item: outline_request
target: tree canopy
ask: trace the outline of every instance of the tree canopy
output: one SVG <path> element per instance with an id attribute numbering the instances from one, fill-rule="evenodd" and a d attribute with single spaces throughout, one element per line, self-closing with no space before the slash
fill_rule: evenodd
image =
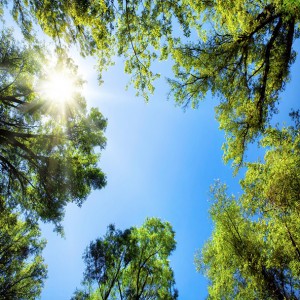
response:
<path id="1" fill-rule="evenodd" d="M 41 87 L 41 81 L 48 81 L 50 65 L 47 65 L 45 50 L 37 44 L 33 44 L 22 46 L 14 41 L 12 32 L 8 30 L 1 31 L 0 52 L 0 152 L 0 193 L 9 206 L 20 209 L 33 220 L 40 219 L 47 222 L 54 222 L 58 231 L 64 212 L 64 207 L 69 202 L 74 202 L 81 205 L 92 188 L 102 188 L 106 182 L 105 176 L 98 166 L 99 155 L 95 151 L 96 146 L 102 150 L 106 143 L 103 133 L 106 127 L 106 121 L 97 109 L 91 109 L 89 113 L 86 108 L 86 101 L 78 92 L 74 92 L 71 99 L 63 103 L 47 98 Z M 75 80 L 75 85 L 79 86 L 82 82 L 78 77 L 74 63 L 65 55 L 61 54 L 55 69 L 68 69 L 69 75 Z"/>
<path id="2" fill-rule="evenodd" d="M 25 36 L 31 36 L 32 22 L 37 22 L 45 32 L 55 40 L 59 46 L 75 43 L 79 45 L 83 54 L 96 54 L 99 59 L 99 73 L 111 63 L 111 57 L 115 54 L 125 57 L 125 72 L 132 74 L 132 81 L 137 90 L 147 98 L 148 92 L 154 90 L 153 81 L 159 75 L 152 70 L 151 66 L 154 60 L 174 59 L 174 79 L 169 80 L 176 101 L 179 105 L 197 107 L 200 100 L 204 98 L 208 91 L 220 97 L 220 104 L 215 108 L 221 129 L 225 130 L 227 141 L 223 148 L 225 161 L 233 160 L 236 170 L 242 165 L 244 153 L 249 142 L 253 142 L 268 126 L 271 116 L 275 111 L 279 96 L 289 78 L 289 70 L 296 57 L 293 47 L 294 42 L 299 36 L 300 6 L 298 1 L 277 0 L 255 1 L 246 0 L 206 1 L 183 0 L 179 1 L 122 0 L 94 1 L 42 1 L 33 1 L 13 1 L 12 14 L 21 27 Z M 3 7 L 6 1 L 1 1 Z"/>
<path id="3" fill-rule="evenodd" d="M 172 59 L 174 77 L 168 80 L 177 105 L 196 108 L 209 91 L 220 99 L 215 111 L 221 128 L 225 131 L 224 158 L 226 162 L 231 161 L 236 172 L 243 164 L 248 168 L 245 177 L 241 182 L 243 193 L 240 198 L 228 197 L 224 186 L 216 185 L 213 190 L 215 200 L 210 213 L 215 224 L 213 235 L 198 257 L 197 266 L 210 278 L 209 299 L 296 299 L 300 297 L 300 261 L 299 184 L 300 180 L 299 139 L 299 112 L 294 112 L 295 127 L 271 128 L 270 122 L 290 75 L 290 68 L 297 58 L 293 45 L 300 35 L 300 2 L 285 0 L 223 0 L 182 0 L 178 1 L 124 0 L 86 1 L 14 0 L 10 2 L 0 0 L 2 19 L 5 7 L 9 7 L 27 42 L 22 46 L 15 42 L 11 31 L 1 30 L 0 46 L 0 197 L 5 200 L 5 210 L 9 211 L 7 218 L 13 217 L 17 236 L 22 227 L 40 220 L 54 223 L 57 230 L 61 230 L 60 224 L 66 203 L 75 202 L 80 206 L 92 189 L 105 186 L 105 176 L 97 165 L 99 157 L 95 150 L 96 146 L 104 147 L 106 121 L 97 109 L 87 110 L 85 100 L 79 93 L 74 93 L 71 101 L 62 104 L 48 99 L 40 90 L 40 82 L 50 76 L 43 67 L 47 61 L 45 50 L 37 41 L 33 28 L 36 23 L 55 41 L 59 57 L 56 68 L 66 67 L 78 87 L 83 83 L 77 76 L 76 67 L 65 51 L 72 44 L 78 44 L 82 55 L 96 55 L 98 59 L 99 79 L 103 70 L 113 63 L 113 56 L 118 55 L 125 59 L 125 71 L 132 75 L 131 80 L 138 92 L 148 99 L 148 93 L 154 90 L 153 80 L 160 76 L 152 68 L 154 61 Z M 84 255 L 86 270 L 84 277 L 85 289 L 76 291 L 73 299 L 177 299 L 173 274 L 167 258 L 175 248 L 174 233 L 170 225 L 157 219 L 148 219 L 142 227 L 121 231 L 110 225 L 105 236 L 91 243 Z M 243 163 L 247 145 L 262 137 L 261 144 L 267 148 L 264 162 Z M 38 295 L 45 274 L 43 264 L 37 264 L 37 277 L 30 276 L 27 292 Z M 11 213 L 16 210 L 25 212 L 27 222 L 19 221 Z M 37 256 L 43 244 L 39 244 L 37 252 L 29 252 Z M 25 255 L 12 261 L 28 259 Z M 27 266 L 20 264 L 20 273 Z M 31 240 L 25 240 L 30 250 Z M 33 236 L 39 235 L 34 226 Z"/>
<path id="4" fill-rule="evenodd" d="M 134 227 L 123 231 L 115 229 L 114 225 L 110 225 L 104 237 L 90 243 L 83 256 L 86 266 L 86 270 L 84 276 L 85 290 L 77 290 L 72 299 L 177 299 L 177 291 L 174 287 L 175 283 L 173 272 L 170 267 L 168 258 L 175 247 L 174 233 L 169 223 L 160 220 L 156 218 L 150 218 L 139 228 Z"/>
<path id="5" fill-rule="evenodd" d="M 295 61 L 296 54 L 293 48 L 293 43 L 299 36 L 300 7 L 298 2 L 280 1 L 197 1 L 192 8 L 203 18 L 199 32 L 202 40 L 181 45 L 174 52 L 176 63 L 175 74 L 180 80 L 171 82 L 172 88 L 179 103 L 191 102 L 195 106 L 203 98 L 209 90 L 220 97 L 220 103 L 216 108 L 217 117 L 220 123 L 220 128 L 225 130 L 227 142 L 224 146 L 224 161 L 233 160 L 234 166 L 238 168 L 242 163 L 244 153 L 248 143 L 254 141 L 268 126 L 272 114 L 277 111 L 276 105 L 279 99 L 279 95 L 289 78 L 290 65 Z M 204 27 L 207 22 L 210 22 L 210 26 Z"/>
<path id="6" fill-rule="evenodd" d="M 207 242 L 202 251 L 197 257 L 196 262 L 198 269 L 202 270 L 210 280 L 209 293 L 209 299 L 252 299 L 298 299 L 300 295 L 300 249 L 299 188 L 300 173 L 299 146 L 299 126 L 280 129 L 270 128 L 263 140 L 264 145 L 268 148 L 265 155 L 265 162 L 249 163 L 245 178 L 241 183 L 244 192 L 239 199 L 226 196 L 226 186 L 218 184 L 213 188 L 214 203 L 211 209 L 211 216 L 215 226 L 211 240 Z"/>
<path id="7" fill-rule="evenodd" d="M 41 256 L 41 252 L 45 245 L 45 241 L 40 238 L 40 231 L 37 225 L 27 221 L 26 222 L 19 220 L 19 216 L 8 209 L 5 205 L 3 198 L 0 198 L 0 299 L 25 299 L 33 300 L 40 296 L 44 281 L 47 275 L 47 269 Z"/>

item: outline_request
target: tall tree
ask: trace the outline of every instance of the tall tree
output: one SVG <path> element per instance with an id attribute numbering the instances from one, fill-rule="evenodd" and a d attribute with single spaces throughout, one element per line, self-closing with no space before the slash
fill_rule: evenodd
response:
<path id="1" fill-rule="evenodd" d="M 0 194 L 11 207 L 18 208 L 33 220 L 41 219 L 46 222 L 53 222 L 57 230 L 61 229 L 60 225 L 64 212 L 65 205 L 69 202 L 74 202 L 81 205 L 92 188 L 101 188 L 106 184 L 105 176 L 97 165 L 100 156 L 95 151 L 95 147 L 102 149 L 105 145 L 105 139 L 103 133 L 106 127 L 106 121 L 97 109 L 91 109 L 89 113 L 86 108 L 86 101 L 78 92 L 74 91 L 68 100 L 63 103 L 48 97 L 46 92 L 41 88 L 41 81 L 47 82 L 50 76 L 46 58 L 45 50 L 38 45 L 21 46 L 14 42 L 12 31 L 4 30 L 0 32 L 0 168 Z M 57 64 L 56 69 L 65 69 L 74 81 L 74 86 L 82 84 L 76 73 L 76 67 L 71 60 L 61 53 Z"/>
<path id="2" fill-rule="evenodd" d="M 239 167 L 242 163 L 245 150 L 248 143 L 254 141 L 268 126 L 270 118 L 276 110 L 276 104 L 279 99 L 279 94 L 284 88 L 289 78 L 290 65 L 295 61 L 296 54 L 293 48 L 294 41 L 299 37 L 300 5 L 298 1 L 273 0 L 269 1 L 249 1 L 245 0 L 229 1 L 198 1 L 190 4 L 203 20 L 200 24 L 199 34 L 203 40 L 180 45 L 173 55 L 176 61 L 175 74 L 179 81 L 171 81 L 172 88 L 178 102 L 186 104 L 190 102 L 194 105 L 210 90 L 220 98 L 221 103 L 217 106 L 216 111 L 220 126 L 226 133 L 227 143 L 224 147 L 224 154 L 225 162 L 232 159 L 235 167 Z M 210 22 L 208 27 L 206 22 Z"/>
<path id="3" fill-rule="evenodd" d="M 110 225 L 105 236 L 91 243 L 84 254 L 84 258 L 86 265 L 86 270 L 84 276 L 84 281 L 87 287 L 87 290 L 77 290 L 74 295 L 73 299 L 176 299 L 178 294 L 174 286 L 175 282 L 173 272 L 170 267 L 168 257 L 175 248 L 174 233 L 169 223 L 160 221 L 159 219 L 153 218 L 147 220 L 140 228 L 133 227 L 124 231 L 116 230 L 114 226 Z"/>
<path id="4" fill-rule="evenodd" d="M 0 279 L 0 299 L 25 299 L 35 299 L 40 296 L 41 290 L 43 286 L 43 282 L 46 278 L 47 272 L 46 266 L 43 262 L 43 258 L 41 256 L 41 252 L 45 245 L 45 241 L 40 239 L 40 232 L 37 225 L 30 222 L 25 222 L 18 219 L 18 215 L 10 211 L 5 206 L 3 198 L 0 198 Z"/>
<path id="5" fill-rule="evenodd" d="M 296 57 L 293 47 L 294 41 L 299 37 L 300 1 L 278 0 L 254 1 L 247 0 L 203 1 L 186 0 L 174 1 L 130 0 L 84 1 L 43 1 L 13 1 L 13 15 L 20 25 L 25 35 L 29 36 L 33 20 L 39 23 L 44 31 L 62 45 L 63 41 L 67 43 L 78 42 L 84 54 L 98 54 L 100 71 L 107 66 L 113 54 L 124 55 L 126 63 L 124 71 L 131 73 L 134 85 L 146 98 L 148 90 L 152 91 L 154 87 L 151 81 L 158 76 L 151 68 L 151 63 L 157 59 L 173 58 L 175 79 L 170 81 L 172 91 L 179 105 L 196 107 L 200 99 L 204 98 L 208 91 L 220 97 L 220 104 L 216 109 L 221 128 L 226 131 L 227 142 L 224 146 L 224 157 L 226 161 L 232 160 L 237 171 L 243 161 L 243 156 L 249 142 L 253 142 L 268 126 L 269 121 L 276 108 L 279 96 L 289 78 L 289 70 Z M 193 30 L 197 33 L 189 36 Z M 1 1 L 2 7 L 6 1 Z"/>
<path id="6" fill-rule="evenodd" d="M 249 163 L 245 178 L 241 183 L 244 192 L 239 199 L 226 196 L 226 187 L 222 185 L 216 185 L 213 190 L 213 195 L 215 200 L 211 210 L 211 216 L 215 224 L 214 232 L 211 239 L 207 242 L 202 251 L 197 257 L 196 264 L 210 279 L 209 294 L 209 299 L 252 299 L 298 299 L 300 295 L 300 251 L 299 184 L 300 180 L 299 113 L 295 112 L 296 126 L 281 129 L 269 128 L 263 140 L 263 144 L 268 148 L 264 158 L 264 163 Z"/>

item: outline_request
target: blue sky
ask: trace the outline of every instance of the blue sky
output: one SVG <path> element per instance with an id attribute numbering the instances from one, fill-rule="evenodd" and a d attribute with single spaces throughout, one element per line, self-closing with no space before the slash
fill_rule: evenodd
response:
<path id="1" fill-rule="evenodd" d="M 43 234 L 49 241 L 44 253 L 49 270 L 49 276 L 42 294 L 42 299 L 69 299 L 76 287 L 79 287 L 84 267 L 81 257 L 84 250 L 90 241 L 104 234 L 108 224 L 113 223 L 119 228 L 123 229 L 133 226 L 140 226 L 147 217 L 158 217 L 171 223 L 176 233 L 177 248 L 170 259 L 175 273 L 176 283 L 179 293 L 179 299 L 204 299 L 207 294 L 207 282 L 203 276 L 195 271 L 193 260 L 194 254 L 210 236 L 212 225 L 208 215 L 209 203 L 209 186 L 217 179 L 227 183 L 231 193 L 240 193 L 238 182 L 242 174 L 233 178 L 231 167 L 223 164 L 221 146 L 224 140 L 224 133 L 219 130 L 214 115 L 214 107 L 218 101 L 209 96 L 196 110 L 188 109 L 185 113 L 180 107 L 176 107 L 171 99 L 167 101 L 168 86 L 164 78 L 156 82 L 156 92 L 147 104 L 143 99 L 135 97 L 134 89 L 124 90 L 128 78 L 123 72 L 122 60 L 117 60 L 116 66 L 110 68 L 104 77 L 104 84 L 98 87 L 96 73 L 93 69 L 94 60 L 79 59 L 78 63 L 82 66 L 82 72 L 87 80 L 86 93 L 89 106 L 97 106 L 108 120 L 108 127 L 106 132 L 107 146 L 101 156 L 100 166 L 107 175 L 108 184 L 105 189 L 93 192 L 81 208 L 71 205 L 67 207 L 64 225 L 66 234 L 65 240 L 53 233 L 51 226 L 43 226 Z M 288 120 L 287 116 L 291 107 L 297 108 L 300 91 L 296 76 L 297 60 L 292 73 L 292 82 L 287 86 L 287 90 L 282 96 L 281 113 L 276 117 L 276 121 Z M 263 153 L 252 146 L 247 157 L 252 160 Z M 166 69 L 163 64 L 160 69 Z"/>
<path id="2" fill-rule="evenodd" d="M 84 60 L 75 55 L 80 71 L 88 82 L 85 89 L 86 96 L 89 106 L 97 106 L 108 120 L 106 149 L 102 151 L 99 165 L 107 175 L 108 184 L 105 189 L 93 192 L 81 208 L 71 205 L 67 207 L 64 223 L 65 239 L 53 233 L 53 225 L 41 225 L 43 237 L 49 241 L 43 253 L 48 267 L 48 278 L 45 284 L 41 299 L 69 299 L 76 288 L 80 286 L 84 266 L 81 256 L 89 242 L 104 234 L 108 225 L 113 222 L 117 228 L 123 229 L 133 226 L 140 226 L 147 217 L 158 217 L 171 223 L 176 233 L 177 248 L 170 258 L 175 274 L 176 284 L 179 291 L 179 299 L 204 299 L 207 293 L 205 278 L 195 270 L 193 259 L 194 254 L 210 236 L 213 227 L 208 215 L 209 203 L 209 186 L 217 179 L 227 183 L 231 192 L 236 194 L 240 192 L 238 182 L 241 174 L 233 178 L 231 166 L 223 164 L 221 146 L 224 141 L 224 133 L 219 130 L 214 115 L 214 107 L 218 101 L 208 96 L 206 101 L 200 104 L 197 110 L 188 109 L 185 113 L 180 107 L 176 107 L 171 99 L 167 102 L 168 85 L 163 78 L 156 82 L 156 91 L 147 104 L 143 99 L 135 97 L 135 91 L 131 88 L 125 92 L 125 86 L 129 79 L 123 72 L 123 63 L 119 58 L 116 64 L 105 73 L 103 86 L 98 86 L 94 59 Z M 299 108 L 300 88 L 298 82 L 299 59 L 293 66 L 291 82 L 282 97 L 284 101 L 280 105 L 281 114 L 276 117 L 277 121 L 289 120 L 287 116 L 291 107 Z M 170 64 L 155 64 L 159 72 L 166 71 L 164 75 L 170 75 Z M 256 147 L 252 146 L 248 154 L 249 159 L 254 159 L 258 154 Z"/>
<path id="3" fill-rule="evenodd" d="M 214 106 L 217 102 L 209 98 L 201 104 L 198 110 L 188 110 L 184 112 L 180 107 L 175 107 L 172 100 L 166 100 L 169 87 L 164 79 L 159 80 L 155 94 L 148 103 L 137 97 L 132 89 L 124 91 L 128 78 L 123 72 L 123 66 L 121 60 L 104 75 L 104 85 L 98 87 L 92 59 L 86 62 L 79 60 L 88 83 L 86 89 L 87 99 L 90 106 L 97 106 L 108 120 L 108 125 L 106 133 L 107 145 L 101 156 L 100 166 L 107 175 L 108 184 L 105 189 L 93 192 L 81 209 L 71 204 L 67 209 L 64 225 L 66 233 L 66 240 L 52 233 L 52 226 L 43 226 L 43 234 L 49 241 L 44 253 L 49 270 L 49 276 L 41 299 L 69 299 L 81 280 L 84 267 L 81 257 L 84 250 L 91 240 L 104 234 L 108 224 L 113 223 L 119 228 L 123 229 L 133 226 L 140 226 L 147 217 L 158 217 L 171 223 L 176 233 L 177 248 L 170 259 L 174 270 L 180 299 L 203 299 L 206 294 L 206 282 L 201 274 L 196 273 L 193 261 L 194 253 L 210 235 L 212 225 L 209 220 L 208 211 L 209 186 L 218 178 L 229 183 L 234 191 L 238 190 L 237 179 L 230 181 L 232 171 L 229 166 L 225 166 L 222 161 L 222 153 L 220 149 L 223 142 L 223 133 L 218 130 L 218 124 L 214 117 Z"/>

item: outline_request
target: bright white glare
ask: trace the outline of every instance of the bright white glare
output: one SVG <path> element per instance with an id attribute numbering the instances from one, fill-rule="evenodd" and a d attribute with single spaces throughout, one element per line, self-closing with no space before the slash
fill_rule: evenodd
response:
<path id="1" fill-rule="evenodd" d="M 52 72 L 47 79 L 43 84 L 42 89 L 44 96 L 51 101 L 62 104 L 71 100 L 74 93 L 76 89 L 75 83 L 74 82 L 70 76 L 64 72 Z"/>

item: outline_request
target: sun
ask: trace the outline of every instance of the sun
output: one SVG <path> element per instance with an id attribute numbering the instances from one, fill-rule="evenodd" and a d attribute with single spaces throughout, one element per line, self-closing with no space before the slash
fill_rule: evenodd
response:
<path id="1" fill-rule="evenodd" d="M 65 71 L 53 71 L 42 84 L 42 90 L 44 97 L 51 101 L 52 102 L 63 104 L 70 101 L 74 95 L 74 94 L 76 90 L 76 86 L 74 81 L 69 74 Z"/>

